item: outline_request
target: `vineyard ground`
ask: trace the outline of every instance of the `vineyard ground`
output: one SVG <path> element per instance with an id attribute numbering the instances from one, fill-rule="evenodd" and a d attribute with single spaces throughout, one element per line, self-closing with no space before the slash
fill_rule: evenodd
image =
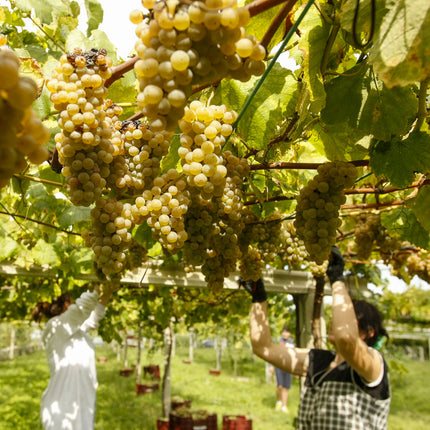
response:
<path id="1" fill-rule="evenodd" d="M 274 411 L 275 383 L 265 383 L 265 364 L 259 359 L 253 360 L 250 353 L 242 351 L 236 378 L 233 373 L 233 360 L 228 351 L 223 355 L 221 376 L 209 375 L 209 370 L 215 367 L 216 360 L 214 348 L 199 348 L 195 350 L 193 364 L 187 364 L 182 361 L 188 359 L 188 349 L 178 347 L 172 363 L 172 395 L 192 400 L 192 409 L 202 409 L 217 414 L 220 430 L 222 415 L 246 415 L 253 419 L 253 430 L 293 430 L 298 405 L 299 387 L 298 380 L 294 378 L 289 401 L 290 415 L 285 415 Z M 156 430 L 156 419 L 161 416 L 161 391 L 143 395 L 135 395 L 135 374 L 125 377 L 118 375 L 124 364 L 117 360 L 116 353 L 111 347 L 97 347 L 97 357 L 107 358 L 107 362 L 97 362 L 99 385 L 97 399 L 96 430 L 120 430 L 131 429 Z M 42 430 L 39 418 L 39 407 L 40 397 L 48 382 L 48 371 L 43 350 L 29 355 L 18 356 L 14 361 L 0 361 L 0 430 Z M 426 401 L 430 396 L 430 371 L 428 363 L 396 359 L 392 363 L 405 368 L 391 372 L 393 398 L 388 430 L 423 430 L 430 421 L 430 411 Z M 143 365 L 158 364 L 162 370 L 162 356 L 158 353 L 151 355 L 143 354 Z M 131 366 L 135 362 L 136 349 L 129 349 L 128 359 Z"/>

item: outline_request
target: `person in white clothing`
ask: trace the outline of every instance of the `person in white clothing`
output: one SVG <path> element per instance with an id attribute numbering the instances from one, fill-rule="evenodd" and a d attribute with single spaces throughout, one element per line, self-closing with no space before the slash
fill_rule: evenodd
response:
<path id="1" fill-rule="evenodd" d="M 42 395 L 41 406 L 41 417 L 44 430 L 90 430 L 94 428 L 97 381 L 95 355 L 95 347 L 89 335 L 90 330 L 97 328 L 105 313 L 105 307 L 114 289 L 113 285 L 107 284 L 103 286 L 103 292 L 100 296 L 100 287 L 96 286 L 92 292 L 86 290 L 74 303 L 69 293 L 65 293 L 50 302 L 39 303 L 33 311 L 33 319 L 40 322 L 44 316 L 48 320 L 42 338 L 46 351 L 50 375 L 48 386 Z"/>

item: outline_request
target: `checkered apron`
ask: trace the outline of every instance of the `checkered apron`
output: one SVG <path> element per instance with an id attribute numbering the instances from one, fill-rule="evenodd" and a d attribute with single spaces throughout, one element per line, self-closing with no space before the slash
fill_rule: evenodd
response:
<path id="1" fill-rule="evenodd" d="M 329 380 L 327 368 L 315 373 L 312 377 L 308 378 L 302 390 L 297 430 L 386 430 L 390 403 L 390 395 L 386 398 L 376 398 L 364 390 L 356 380 L 358 376 L 349 365 L 343 363 L 342 381 Z M 318 353 L 326 353 L 330 351 L 312 350 L 310 356 L 313 360 L 318 360 Z M 388 384 L 387 368 L 384 362 L 385 371 L 382 383 Z"/>

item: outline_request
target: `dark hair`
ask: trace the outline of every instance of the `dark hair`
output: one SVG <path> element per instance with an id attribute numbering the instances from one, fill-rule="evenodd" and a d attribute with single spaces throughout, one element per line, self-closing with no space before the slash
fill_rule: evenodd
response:
<path id="1" fill-rule="evenodd" d="M 284 325 L 282 329 L 282 333 L 283 331 L 287 331 L 291 333 L 291 331 L 288 325 Z"/>
<path id="2" fill-rule="evenodd" d="M 366 338 L 364 340 L 368 346 L 374 346 L 378 341 L 381 336 L 389 337 L 387 331 L 382 325 L 382 317 L 378 309 L 373 305 L 365 301 L 361 300 L 352 300 L 360 331 L 366 334 Z M 375 331 L 372 336 L 371 330 Z"/>
<path id="3" fill-rule="evenodd" d="M 66 292 L 59 296 L 54 298 L 51 303 L 46 301 L 44 302 L 39 302 L 33 310 L 32 313 L 32 317 L 34 321 L 39 322 L 41 321 L 43 317 L 49 319 L 62 313 L 66 310 L 66 304 L 71 304 L 72 300 L 70 293 Z"/>

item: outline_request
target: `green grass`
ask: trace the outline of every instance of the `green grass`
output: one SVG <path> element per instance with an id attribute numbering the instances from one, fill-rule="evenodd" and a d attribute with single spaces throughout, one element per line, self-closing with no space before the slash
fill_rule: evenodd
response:
<path id="1" fill-rule="evenodd" d="M 290 414 L 286 415 L 273 410 L 276 400 L 274 383 L 266 384 L 264 363 L 258 359 L 253 360 L 250 354 L 239 363 L 237 378 L 233 373 L 233 363 L 227 353 L 223 358 L 221 376 L 210 375 L 208 370 L 215 367 L 215 353 L 213 349 L 195 349 L 194 364 L 185 364 L 182 360 L 188 358 L 186 349 L 177 348 L 172 364 L 172 395 L 192 400 L 192 409 L 203 409 L 218 415 L 218 429 L 221 429 L 222 415 L 246 415 L 253 420 L 253 430 L 292 430 L 299 399 L 299 389 L 298 380 L 294 378 L 289 401 Z M 98 347 L 97 357 L 108 357 L 108 362 L 97 364 L 99 385 L 97 396 L 96 430 L 124 430 L 132 429 L 155 430 L 157 418 L 161 417 L 161 391 L 140 395 L 135 392 L 135 375 L 127 377 L 118 375 L 123 363 L 117 361 L 115 352 L 109 347 Z M 40 351 L 32 355 L 18 357 L 13 361 L 0 362 L 0 430 L 42 430 L 39 415 L 40 397 L 48 382 L 48 371 L 44 352 Z M 421 430 L 427 427 L 430 420 L 430 408 L 427 401 L 430 396 L 430 367 L 428 363 L 396 360 L 397 364 L 403 364 L 410 373 L 392 371 L 393 400 L 389 420 L 389 430 Z M 162 356 L 158 353 L 151 356 L 143 355 L 143 365 L 158 364 L 162 370 Z M 129 352 L 129 363 L 135 363 L 136 353 L 132 348 Z"/>

